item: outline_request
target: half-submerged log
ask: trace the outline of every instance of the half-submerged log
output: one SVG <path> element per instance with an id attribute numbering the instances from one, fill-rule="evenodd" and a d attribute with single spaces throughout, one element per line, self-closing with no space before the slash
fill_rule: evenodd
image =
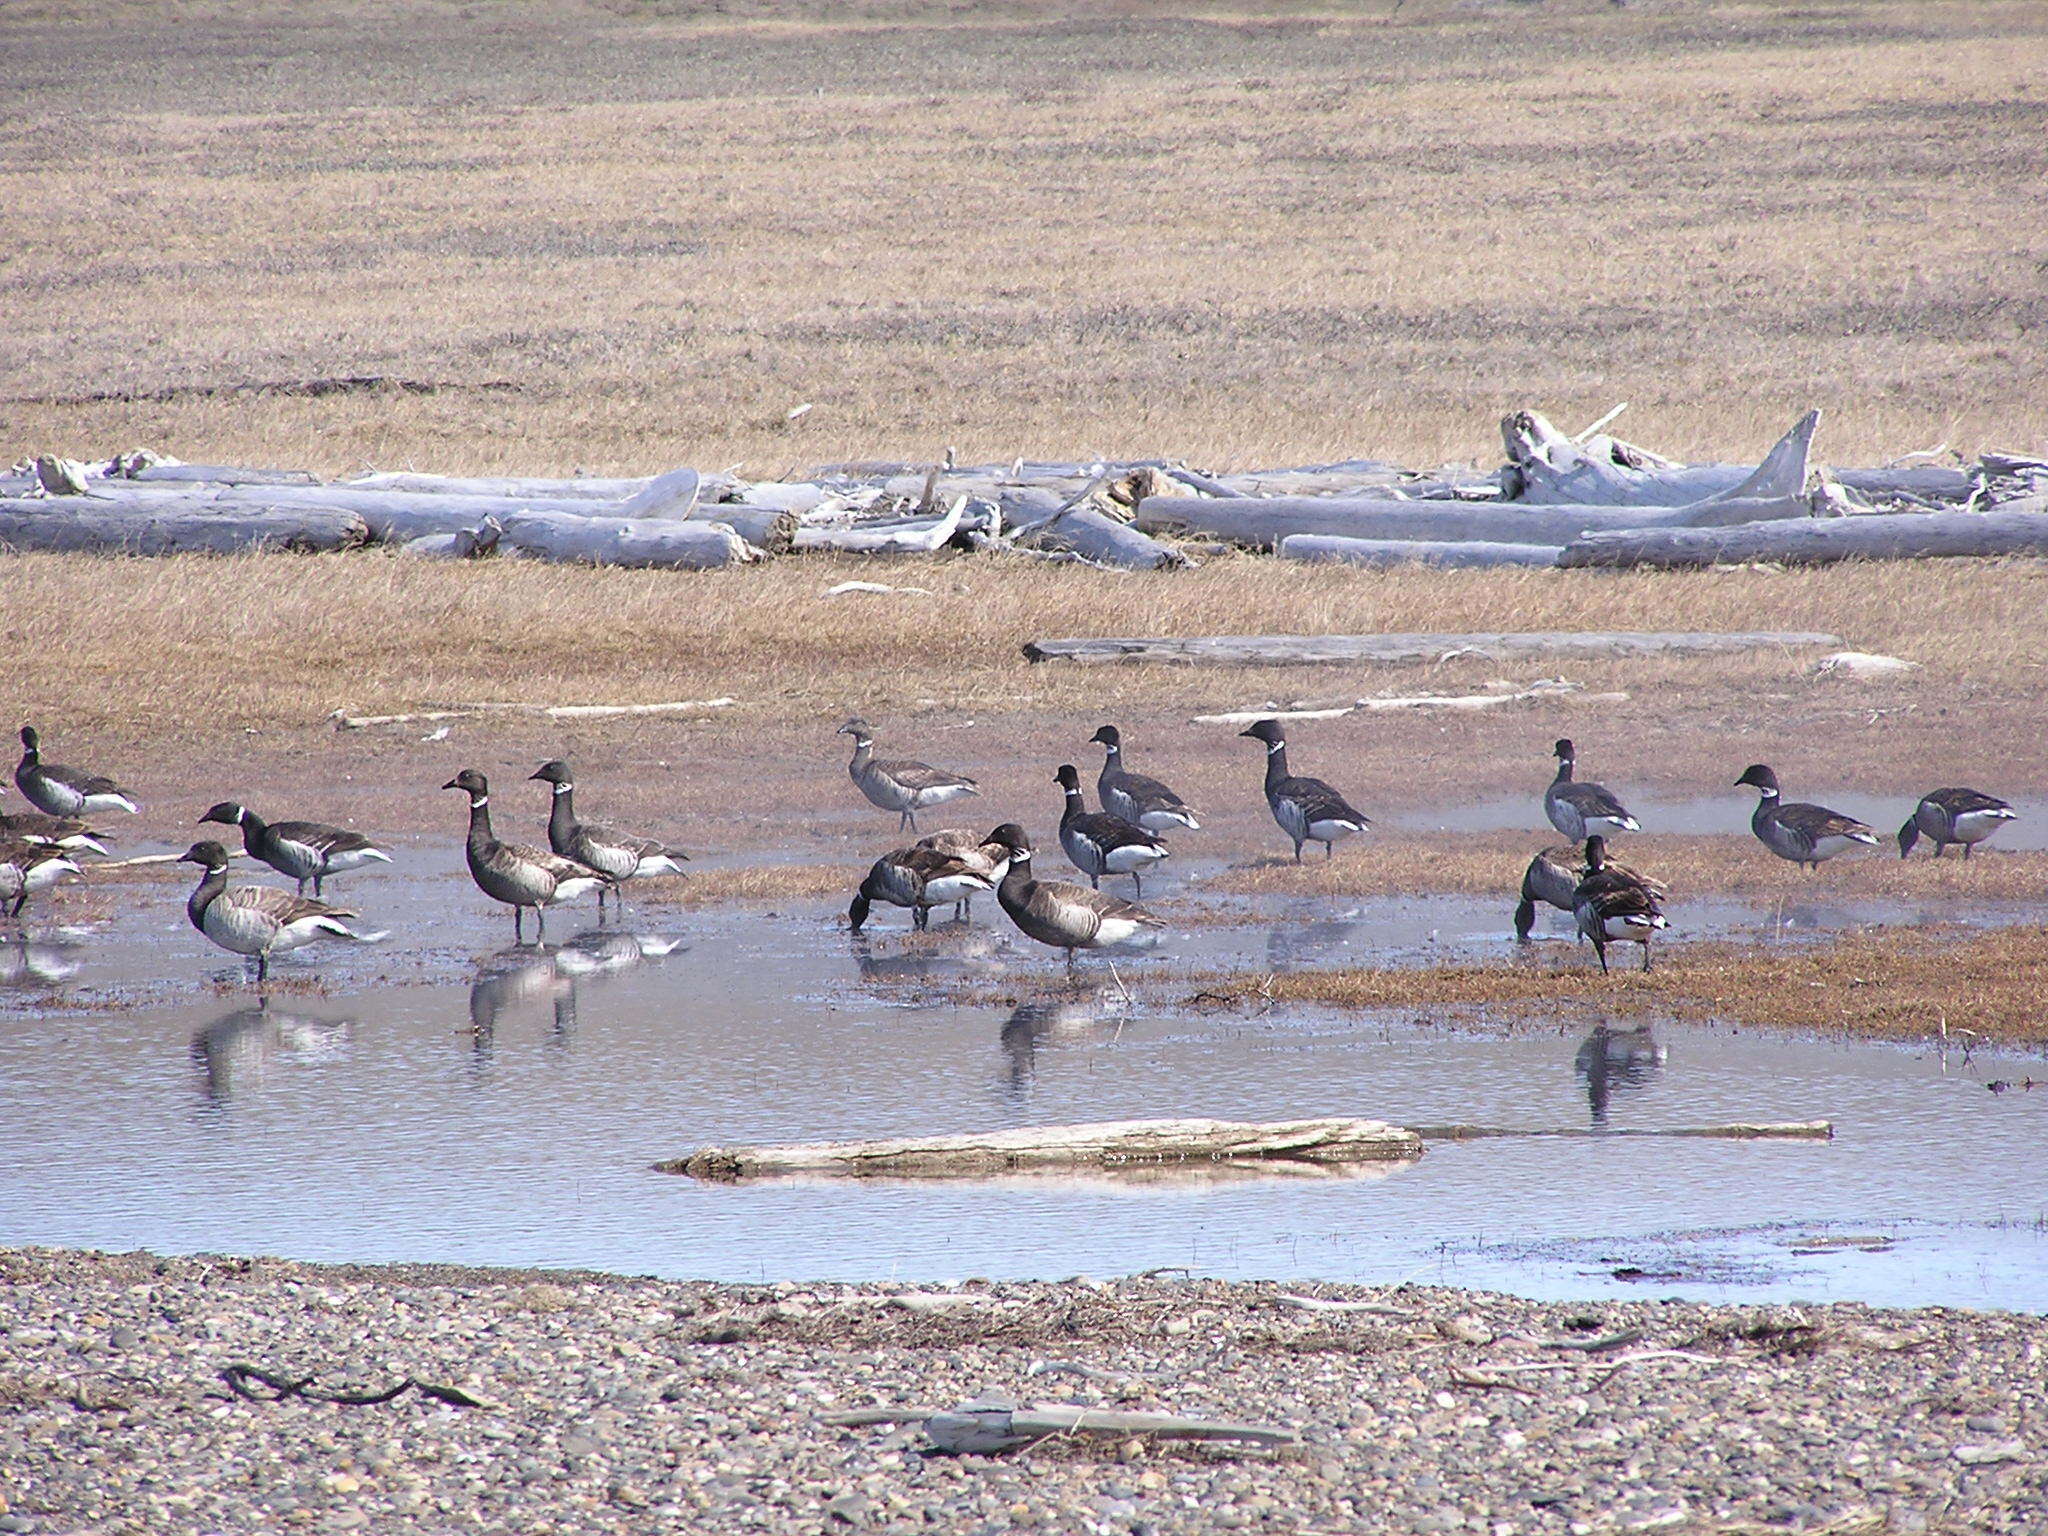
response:
<path id="1" fill-rule="evenodd" d="M 792 1175 L 868 1177 L 985 1177 L 1019 1172 L 1144 1169 L 1170 1164 L 1226 1164 L 1252 1168 L 1260 1164 L 1375 1162 L 1409 1160 L 1422 1154 L 1421 1140 L 1410 1131 L 1373 1119 L 1333 1118 L 1258 1123 L 1197 1119 L 1116 1122 L 1016 1129 L 983 1133 L 754 1147 L 709 1147 L 655 1166 L 657 1170 L 717 1181 Z"/>
<path id="2" fill-rule="evenodd" d="M 310 553 L 353 549 L 369 542 L 372 534 L 361 516 L 344 509 L 308 506 L 277 513 L 201 505 L 135 506 L 81 497 L 61 500 L 0 500 L 0 548 L 18 551 L 79 552 L 152 556 L 192 553 L 224 555 L 271 549 Z"/>
<path id="3" fill-rule="evenodd" d="M 1045 639 L 1026 642 L 1022 650 L 1028 661 L 1069 661 L 1082 664 L 1157 663 L 1188 665 L 1261 666 L 1416 662 L 1470 655 L 1496 659 L 1551 654 L 1622 656 L 1719 653 L 1758 649 L 1841 645 L 1840 638 L 1823 632 L 1550 632 L 1396 633 L 1373 635 L 1262 635 L 1185 637 Z"/>
<path id="4" fill-rule="evenodd" d="M 1186 566 L 1186 556 L 1140 531 L 1082 501 L 1015 535 L 1015 542 L 1027 549 L 1070 553 L 1097 564 L 1134 569 L 1160 569 Z"/>
<path id="5" fill-rule="evenodd" d="M 710 569 L 760 560 L 763 556 L 732 529 L 708 522 L 578 516 L 549 511 L 502 518 L 504 530 L 498 547 L 515 549 L 524 556 L 552 562 L 663 569 Z"/>
<path id="6" fill-rule="evenodd" d="M 1752 562 L 1813 565 L 1847 561 L 2048 554 L 2048 513 L 2023 511 L 1882 514 L 1823 520 L 1791 519 L 1723 529 L 1649 529 L 1591 533 L 1566 547 L 1559 562 L 1566 567 L 1683 569 Z"/>
<path id="7" fill-rule="evenodd" d="M 1281 558 L 1312 563 L 1338 563 L 1377 568 L 1419 563 L 1444 568 L 1489 568 L 1511 566 L 1549 567 L 1557 565 L 1560 548 L 1554 545 L 1471 541 L 1383 540 L 1296 534 L 1280 539 L 1277 552 Z"/>

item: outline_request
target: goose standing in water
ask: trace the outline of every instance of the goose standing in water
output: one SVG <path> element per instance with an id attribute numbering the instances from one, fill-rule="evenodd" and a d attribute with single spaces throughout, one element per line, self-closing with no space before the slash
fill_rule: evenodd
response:
<path id="1" fill-rule="evenodd" d="M 0 813 L 0 842 L 17 841 L 45 844 L 74 852 L 89 852 L 107 856 L 109 851 L 100 840 L 101 834 L 75 819 L 54 816 L 32 810 L 15 813 Z"/>
<path id="2" fill-rule="evenodd" d="M 300 897 L 276 887 L 227 885 L 227 853 L 218 841 L 197 841 L 178 861 L 202 865 L 202 879 L 188 899 L 187 910 L 192 925 L 215 944 L 235 954 L 257 958 L 259 982 L 266 980 L 269 956 L 331 937 L 371 943 L 383 935 L 360 933 L 340 920 L 359 915 L 351 910 Z"/>
<path id="3" fill-rule="evenodd" d="M 1066 951 L 1070 970 L 1078 950 L 1119 946 L 1135 948 L 1157 942 L 1165 926 L 1162 920 L 1134 904 L 1073 883 L 1034 879 L 1031 866 L 1033 847 L 1020 826 L 1006 822 L 995 834 L 1010 850 L 1010 861 L 997 891 L 998 901 L 1020 931 L 1037 941 Z"/>
<path id="4" fill-rule="evenodd" d="M 874 862 L 849 906 L 849 931 L 860 934 L 874 903 L 883 902 L 912 910 L 914 929 L 927 928 L 930 908 L 948 903 L 959 904 L 974 892 L 988 892 L 997 888 L 983 861 L 928 847 L 912 847 L 892 851 Z"/>
<path id="5" fill-rule="evenodd" d="M 1545 812 L 1552 826 L 1563 836 L 1577 844 L 1589 836 L 1640 831 L 1640 825 L 1611 791 L 1598 783 L 1574 781 L 1575 747 L 1571 739 L 1558 739 L 1552 751 L 1558 762 L 1557 774 L 1545 794 Z"/>
<path id="6" fill-rule="evenodd" d="M 1962 844 L 1966 861 L 1970 856 L 1974 845 L 1989 838 L 2006 822 L 2018 817 L 2008 802 L 1969 788 L 1939 788 L 1923 797 L 1897 835 L 1902 860 L 1922 835 L 1933 843 L 1935 857 L 1940 859 L 1949 843 Z"/>
<path id="7" fill-rule="evenodd" d="M 1266 718 L 1238 734 L 1264 742 L 1267 754 L 1264 790 L 1275 821 L 1293 841 L 1296 863 L 1302 862 L 1302 849 L 1307 840 L 1323 841 L 1327 859 L 1333 855 L 1333 841 L 1370 829 L 1369 819 L 1351 807 L 1332 786 L 1318 779 L 1289 774 L 1284 730 L 1278 720 Z"/>
<path id="8" fill-rule="evenodd" d="M 549 783 L 553 788 L 548 834 L 552 852 L 605 874 L 618 884 L 610 888 L 615 895 L 626 880 L 653 875 L 685 873 L 681 868 L 689 855 L 653 839 L 615 831 L 577 821 L 573 808 L 574 779 L 567 762 L 556 758 L 543 764 L 530 778 Z M 608 888 L 599 886 L 599 917 L 602 919 Z"/>
<path id="9" fill-rule="evenodd" d="M 912 760 L 880 760 L 873 758 L 873 732 L 866 722 L 856 717 L 841 727 L 838 733 L 853 735 L 856 748 L 848 767 L 850 778 L 872 804 L 899 814 L 899 829 L 916 830 L 916 811 L 981 792 L 975 780 Z"/>
<path id="10" fill-rule="evenodd" d="M 1574 892 L 1574 911 L 1579 931 L 1593 943 L 1604 974 L 1609 970 L 1605 952 L 1607 944 L 1616 940 L 1639 943 L 1643 948 L 1643 971 L 1651 970 L 1650 937 L 1669 924 L 1647 882 L 1605 862 L 1605 839 L 1596 835 L 1588 839 L 1585 846 L 1586 873 Z"/>
<path id="11" fill-rule="evenodd" d="M 138 808 L 113 780 L 59 764 L 48 764 L 41 761 L 38 733 L 34 727 L 23 726 L 19 732 L 24 753 L 14 773 L 15 783 L 25 797 L 42 812 L 57 817 L 67 818 L 119 809 L 135 815 Z"/>
<path id="12" fill-rule="evenodd" d="M 1099 879 L 1106 874 L 1129 874 L 1137 894 L 1142 895 L 1142 871 L 1168 858 L 1167 846 L 1151 833 L 1116 815 L 1087 812 L 1074 765 L 1061 765 L 1055 777 L 1065 796 L 1064 814 L 1059 826 L 1059 839 L 1071 863 L 1089 877 L 1091 888 L 1099 888 Z"/>
<path id="13" fill-rule="evenodd" d="M 64 849 L 48 843 L 12 840 L 0 842 L 0 904 L 6 904 L 8 917 L 18 918 L 25 909 L 29 896 L 50 887 L 67 875 L 77 875 L 81 872 Z"/>
<path id="14" fill-rule="evenodd" d="M 247 854 L 297 882 L 297 893 L 303 897 L 308 880 L 313 883 L 315 899 L 324 896 L 324 878 L 374 862 L 391 863 L 390 856 L 373 845 L 363 834 L 320 823 L 304 821 L 269 823 L 238 802 L 219 802 L 200 817 L 200 822 L 240 826 Z"/>
<path id="15" fill-rule="evenodd" d="M 601 886 L 616 884 L 611 877 L 579 862 L 528 845 L 504 842 L 493 836 L 488 806 L 489 794 L 487 777 L 477 770 L 465 768 L 442 788 L 463 790 L 469 797 L 470 813 L 465 859 L 476 885 L 489 897 L 512 906 L 515 913 L 515 943 L 523 942 L 523 911 L 531 907 L 537 914 L 537 941 L 544 941 L 545 908 L 557 902 L 571 900 Z"/>
<path id="16" fill-rule="evenodd" d="M 1533 857 L 1524 873 L 1515 919 L 1516 942 L 1529 944 L 1536 916 L 1536 903 L 1541 902 L 1568 913 L 1575 913 L 1577 888 L 1588 872 L 1582 848 L 1575 844 L 1548 846 Z M 1640 884 L 1660 903 L 1669 894 L 1665 885 L 1611 859 L 1605 868 Z"/>
<path id="17" fill-rule="evenodd" d="M 1200 823 L 1181 797 L 1157 779 L 1127 771 L 1123 766 L 1120 730 L 1114 725 L 1102 725 L 1089 740 L 1105 747 L 1105 761 L 1098 780 L 1098 792 L 1104 811 L 1152 833 L 1164 833 L 1173 828 L 1200 830 Z"/>
<path id="18" fill-rule="evenodd" d="M 1753 764 L 1734 783 L 1756 787 L 1761 795 L 1751 821 L 1754 834 L 1774 854 L 1812 870 L 1856 844 L 1877 847 L 1879 839 L 1871 827 L 1850 817 L 1811 803 L 1782 803 L 1778 778 L 1768 765 Z"/>
<path id="19" fill-rule="evenodd" d="M 964 829 L 948 828 L 923 836 L 913 846 L 953 855 L 987 878 L 991 891 L 1000 881 L 1008 867 L 1009 849 L 996 839 L 993 832 L 985 836 Z M 971 897 L 963 896 L 956 904 L 955 916 L 958 921 L 971 918 Z"/>

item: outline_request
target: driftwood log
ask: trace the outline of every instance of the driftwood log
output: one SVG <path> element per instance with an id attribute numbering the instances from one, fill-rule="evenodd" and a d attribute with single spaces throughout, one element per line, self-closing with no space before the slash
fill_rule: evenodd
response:
<path id="1" fill-rule="evenodd" d="M 1131 569 L 1161 569 L 1185 566 L 1188 562 L 1182 554 L 1128 524 L 1110 517 L 1084 501 L 1057 513 L 1014 535 L 1016 544 L 1028 549 L 1070 553 L 1093 563 Z"/>
<path id="2" fill-rule="evenodd" d="M 1488 568 L 1510 566 L 1555 567 L 1561 547 L 1548 544 L 1351 538 L 1297 533 L 1280 539 L 1277 550 L 1280 558 L 1315 563 L 1338 563 L 1377 568 L 1419 563 L 1444 568 Z"/>
<path id="3" fill-rule="evenodd" d="M 793 550 L 799 525 L 795 514 L 783 509 L 727 503 L 705 503 L 700 501 L 691 513 L 689 521 L 726 525 L 763 554 L 774 556 L 785 555 Z"/>
<path id="4" fill-rule="evenodd" d="M 1840 646 L 1840 638 L 1823 632 L 1633 632 L 1407 633 L 1309 636 L 1269 635 L 1190 637 L 1048 639 L 1026 642 L 1022 653 L 1033 662 L 1060 660 L 1088 664 L 1127 662 L 1193 665 L 1255 666 L 1415 662 L 1467 655 L 1501 658 L 1556 654 L 1617 656 L 1714 653 L 1800 646 Z"/>
<path id="5" fill-rule="evenodd" d="M 352 511 L 318 506 L 303 506 L 283 516 L 234 508 L 199 505 L 139 505 L 93 496 L 46 500 L 0 499 L 0 548 L 21 551 L 82 552 L 155 556 L 190 553 L 224 555 L 271 549 L 310 553 L 352 549 L 368 543 L 372 535 L 363 518 Z"/>
<path id="6" fill-rule="evenodd" d="M 1517 412 L 1502 420 L 1502 434 L 1509 462 L 1501 480 L 1510 498 L 1523 503 L 1588 506 L 1677 507 L 1729 496 L 1760 498 L 1796 496 L 1806 489 L 1812 440 L 1821 415 L 1814 410 L 1797 422 L 1754 469 L 1722 464 L 1681 465 L 1602 435 L 1587 436 L 1584 441 L 1562 434 L 1537 412 Z"/>
<path id="7" fill-rule="evenodd" d="M 1589 534 L 1566 547 L 1559 562 L 1568 567 L 1685 569 L 1748 562 L 1812 565 L 1851 560 L 2020 555 L 2048 555 L 2048 511 L 1984 511 L 1866 515 L 1839 519 L 1773 521 L 1726 529 L 1642 529 Z"/>
<path id="8" fill-rule="evenodd" d="M 733 530 L 710 522 L 588 517 L 549 511 L 505 517 L 499 547 L 515 549 L 525 557 L 552 562 L 663 569 L 707 569 L 747 563 L 763 557 Z"/>
<path id="9" fill-rule="evenodd" d="M 1414 1126 L 1415 1133 L 1425 1140 L 1458 1141 L 1509 1138 L 1580 1138 L 1607 1139 L 1615 1137 L 1692 1138 L 1739 1140 L 1832 1140 L 1835 1130 L 1829 1120 L 1802 1122 L 1742 1122 L 1698 1127 L 1613 1129 L 1590 1127 L 1563 1127 L 1551 1129 L 1528 1129 L 1460 1124 Z"/>
<path id="10" fill-rule="evenodd" d="M 1116 1122 L 1018 1129 L 981 1133 L 752 1147 L 709 1147 L 657 1165 L 656 1170 L 715 1181 L 794 1175 L 868 1177 L 980 1177 L 1023 1172 L 1136 1170 L 1171 1164 L 1225 1164 L 1239 1166 L 1401 1161 L 1421 1155 L 1421 1140 L 1407 1130 L 1376 1120 L 1334 1117 L 1263 1123 L 1194 1119 Z"/>

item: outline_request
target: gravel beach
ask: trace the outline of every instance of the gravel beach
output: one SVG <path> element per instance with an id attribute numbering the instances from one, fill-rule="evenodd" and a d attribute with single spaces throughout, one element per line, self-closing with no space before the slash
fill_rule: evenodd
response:
<path id="1" fill-rule="evenodd" d="M 2048 1319 L 1943 1309 L 1745 1308 L 1674 1302 L 1536 1303 L 1483 1292 L 1219 1283 L 1174 1277 L 946 1287 L 722 1286 L 581 1274 L 419 1267 L 378 1268 L 15 1249 L 0 1256 L 0 1532 L 545 1532 L 945 1530 L 1127 1533 L 1235 1530 L 1523 1534 L 1639 1531 L 2040 1532 L 2048 1528 Z M 920 1424 L 837 1426 L 823 1416 L 871 1407 L 944 1409 L 984 1396 L 1249 1421 L 1298 1431 L 1299 1444 L 1274 1448 L 1072 1435 L 1001 1456 L 931 1455 Z M 343 1405 L 228 1380 L 235 1365 L 335 1395 L 426 1383 L 384 1402 Z"/>

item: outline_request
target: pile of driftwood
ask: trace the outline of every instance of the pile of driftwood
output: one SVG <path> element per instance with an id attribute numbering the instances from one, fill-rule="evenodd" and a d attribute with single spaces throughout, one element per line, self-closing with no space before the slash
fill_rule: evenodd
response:
<path id="1" fill-rule="evenodd" d="M 507 558 L 679 569 L 713 568 L 814 551 L 903 556 L 963 548 L 1129 569 L 1168 569 L 1231 547 L 1268 551 L 1287 559 L 1371 565 L 1681 567 L 1757 561 L 1812 564 L 1849 559 L 2048 553 L 2048 460 L 1987 453 L 1972 465 L 1931 463 L 1939 449 L 1878 469 L 1817 470 L 1810 459 L 1818 412 L 1803 418 L 1758 465 L 1680 464 L 1603 434 L 1610 418 L 1569 437 L 1532 412 L 1503 421 L 1506 462 L 1492 473 L 1452 466 L 1426 475 L 1373 460 L 1215 476 L 1167 461 L 980 465 L 856 462 L 822 466 L 798 480 L 755 481 L 683 468 L 649 479 L 459 477 L 377 472 L 327 484 L 304 472 L 184 464 L 140 451 L 91 467 L 45 455 L 0 478 L 0 548 L 153 554 L 279 548 L 315 552 L 380 544 L 435 558 Z"/>

